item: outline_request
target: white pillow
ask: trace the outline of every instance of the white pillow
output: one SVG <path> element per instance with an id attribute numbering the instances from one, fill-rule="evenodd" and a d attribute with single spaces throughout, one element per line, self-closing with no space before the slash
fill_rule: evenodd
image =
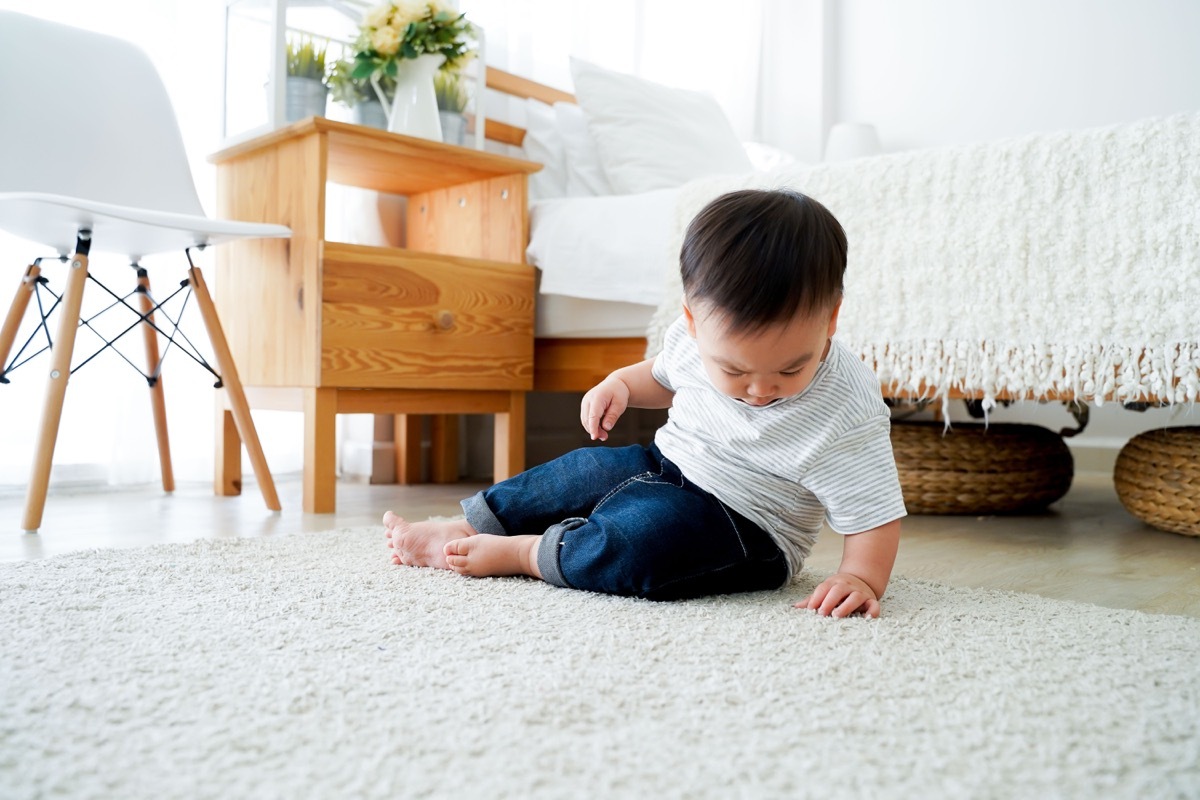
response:
<path id="1" fill-rule="evenodd" d="M 526 99 L 526 132 L 522 142 L 522 149 L 526 159 L 543 164 L 543 169 L 529 177 L 529 199 L 531 203 L 540 200 L 566 196 L 568 192 L 567 183 L 566 154 L 563 141 L 558 129 L 555 112 L 551 106 L 533 99 Z"/>
<path id="2" fill-rule="evenodd" d="M 797 163 L 796 157 L 783 149 L 759 142 L 748 141 L 742 143 L 745 151 L 753 167 L 756 172 L 765 172 L 783 166 Z"/>
<path id="3" fill-rule="evenodd" d="M 615 194 L 606 175 L 582 109 L 574 103 L 556 102 L 553 107 L 556 119 L 558 132 L 564 145 L 566 165 L 566 195 L 573 197 L 604 196 Z"/>
<path id="4" fill-rule="evenodd" d="M 669 88 L 632 76 L 614 72 L 572 57 L 570 61 L 576 97 L 585 114 L 606 175 L 614 190 L 621 193 L 635 193 L 679 186 L 693 179 L 714 174 L 752 172 L 752 166 L 730 123 L 715 100 L 703 93 Z"/>

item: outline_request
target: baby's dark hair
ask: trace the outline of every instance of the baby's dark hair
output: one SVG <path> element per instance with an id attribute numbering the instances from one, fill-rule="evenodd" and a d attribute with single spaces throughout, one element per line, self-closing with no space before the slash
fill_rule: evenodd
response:
<path id="1" fill-rule="evenodd" d="M 831 309 L 842 294 L 848 244 L 841 224 L 819 201 L 790 190 L 743 190 L 721 195 L 701 210 L 688 227 L 680 255 L 682 284 L 687 302 L 708 304 L 721 316 L 724 327 L 735 333 L 753 333 L 800 315 L 810 316 Z"/>

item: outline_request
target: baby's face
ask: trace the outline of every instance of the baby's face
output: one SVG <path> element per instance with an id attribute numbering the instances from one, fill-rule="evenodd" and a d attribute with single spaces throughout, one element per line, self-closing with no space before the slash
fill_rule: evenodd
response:
<path id="1" fill-rule="evenodd" d="M 685 310 L 689 331 L 696 340 L 701 359 L 714 386 L 729 397 L 754 407 L 761 407 L 800 393 L 811 383 L 827 351 L 829 340 L 835 331 L 840 303 L 830 313 L 809 317 L 797 317 L 785 323 L 779 323 L 752 334 L 731 333 L 724 328 L 721 317 L 704 304 Z"/>

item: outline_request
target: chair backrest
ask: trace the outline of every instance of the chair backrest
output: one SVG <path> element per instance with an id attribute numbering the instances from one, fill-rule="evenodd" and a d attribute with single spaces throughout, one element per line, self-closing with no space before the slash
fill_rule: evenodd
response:
<path id="1" fill-rule="evenodd" d="M 0 192 L 41 192 L 133 207 L 197 215 L 204 213 L 196 192 L 178 124 L 162 81 L 149 58 L 136 46 L 115 38 L 9 12 L 0 12 Z"/>

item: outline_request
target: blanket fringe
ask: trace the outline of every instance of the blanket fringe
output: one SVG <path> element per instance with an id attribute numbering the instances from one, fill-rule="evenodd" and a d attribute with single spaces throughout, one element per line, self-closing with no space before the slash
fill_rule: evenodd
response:
<path id="1" fill-rule="evenodd" d="M 981 394 L 984 411 L 992 410 L 1000 397 L 1076 399 L 1101 406 L 1106 402 L 1151 402 L 1165 405 L 1195 403 L 1200 397 L 1200 344 L 1179 342 L 1151 348 L 1114 345 L 1005 345 L 989 342 L 923 340 L 895 343 L 859 342 L 844 339 L 845 344 L 875 370 L 886 393 L 901 394 L 947 404 L 952 390 Z"/>

